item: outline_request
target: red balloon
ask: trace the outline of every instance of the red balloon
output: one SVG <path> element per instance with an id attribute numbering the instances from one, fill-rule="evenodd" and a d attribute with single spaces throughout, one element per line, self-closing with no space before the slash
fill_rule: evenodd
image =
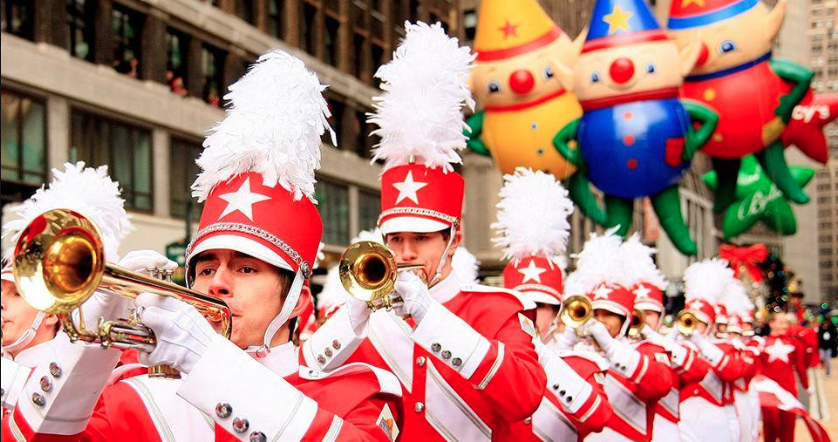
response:
<path id="1" fill-rule="evenodd" d="M 784 146 L 794 145 L 807 156 L 813 160 L 825 164 L 828 160 L 828 145 L 824 129 L 827 124 L 838 117 L 838 93 L 814 95 L 810 90 L 799 105 L 795 107 L 791 120 L 782 135 Z"/>

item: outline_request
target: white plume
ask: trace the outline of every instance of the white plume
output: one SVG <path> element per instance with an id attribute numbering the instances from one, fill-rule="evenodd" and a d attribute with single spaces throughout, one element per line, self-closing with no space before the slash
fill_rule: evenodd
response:
<path id="1" fill-rule="evenodd" d="M 384 244 L 384 239 L 380 229 L 377 227 L 370 231 L 363 230 L 359 232 L 358 236 L 353 239 L 351 243 L 362 241 L 372 241 Z"/>
<path id="2" fill-rule="evenodd" d="M 321 261 L 325 260 L 326 257 L 324 252 L 325 244 L 325 243 L 321 241 L 318 246 L 318 248 L 316 256 L 315 261 L 312 267 L 314 269 L 318 269 L 320 265 Z"/>
<path id="3" fill-rule="evenodd" d="M 280 50 L 273 50 L 262 55 L 243 77 L 229 87 L 230 91 L 224 98 L 231 102 L 224 120 L 214 126 L 203 144 L 205 148 L 197 163 L 202 170 L 192 187 L 194 197 L 204 201 L 215 185 L 246 172 L 259 172 L 263 177 L 263 184 L 272 188 L 277 184 L 292 192 L 297 200 L 305 196 L 314 201 L 315 170 L 320 167 L 321 135 L 328 130 L 335 144 L 335 135 L 327 121 L 330 113 L 322 93 L 327 87 L 320 84 L 317 76 L 306 68 L 302 61 Z"/>
<path id="4" fill-rule="evenodd" d="M 634 280 L 630 285 L 632 286 L 641 283 L 645 283 L 650 284 L 662 291 L 665 291 L 668 283 L 664 275 L 659 270 L 652 257 L 657 251 L 657 250 L 642 243 L 638 234 L 636 232 L 622 244 L 621 249 L 625 263 L 627 274 L 631 276 Z"/>
<path id="5" fill-rule="evenodd" d="M 474 105 L 467 79 L 475 57 L 467 46 L 460 47 L 457 39 L 448 37 L 440 24 L 429 25 L 421 22 L 414 24 L 406 22 L 406 36 L 394 53 L 393 60 L 379 68 L 375 76 L 381 80 L 382 94 L 374 98 L 375 104 L 375 113 L 370 115 L 369 122 L 380 126 L 372 134 L 381 136 L 381 142 L 375 147 L 373 160 L 384 159 L 386 168 L 406 164 L 412 161 L 423 162 L 428 168 L 440 167 L 447 171 L 453 170 L 451 163 L 462 163 L 458 151 L 466 147 L 466 138 L 462 131 L 466 128 L 462 112 L 464 103 L 473 109 Z"/>
<path id="6" fill-rule="evenodd" d="M 477 283 L 478 281 L 479 269 L 480 263 L 478 259 L 463 246 L 461 245 L 456 250 L 452 259 L 452 266 L 455 274 L 462 283 L 469 284 Z"/>
<path id="7" fill-rule="evenodd" d="M 104 245 L 106 259 L 111 262 L 119 261 L 118 248 L 123 239 L 134 229 L 124 208 L 124 201 L 120 195 L 119 184 L 109 178 L 107 165 L 96 168 L 85 168 L 85 162 L 64 163 L 64 170 L 52 169 L 54 178 L 47 188 L 42 186 L 33 196 L 11 210 L 18 218 L 3 224 L 3 238 L 9 237 L 16 242 L 22 230 L 41 214 L 54 209 L 70 209 L 87 216 L 99 227 Z"/>
<path id="8" fill-rule="evenodd" d="M 327 310 L 345 303 L 349 295 L 341 283 L 339 273 L 339 266 L 333 266 L 328 271 L 322 290 L 317 297 L 317 310 Z"/>
<path id="9" fill-rule="evenodd" d="M 620 251 L 622 238 L 616 234 L 617 228 L 613 228 L 600 235 L 592 233 L 590 238 L 585 244 L 582 251 L 574 257 L 578 259 L 575 271 L 569 275 L 565 284 L 565 294 L 576 294 L 589 293 L 602 283 L 619 284 L 627 287 L 631 285 L 631 276 L 627 272 L 623 257 Z"/>
<path id="10" fill-rule="evenodd" d="M 728 261 L 716 258 L 712 258 L 694 263 L 687 268 L 684 273 L 685 295 L 685 300 L 696 299 L 701 299 L 714 304 L 718 303 L 725 294 L 729 284 L 734 280 L 734 271 L 728 267 Z"/>
<path id="11" fill-rule="evenodd" d="M 498 236 L 493 239 L 494 243 L 503 247 L 505 259 L 518 260 L 529 256 L 540 255 L 551 257 L 562 255 L 566 252 L 570 226 L 569 217 L 573 211 L 573 204 L 568 196 L 568 192 L 552 174 L 519 167 L 514 174 L 506 174 L 504 178 L 505 182 L 500 191 L 501 200 L 498 204 L 497 222 L 493 223 L 491 227 L 496 230 Z"/>
<path id="12" fill-rule="evenodd" d="M 729 315 L 742 314 L 753 312 L 754 305 L 747 293 L 746 289 L 740 280 L 734 278 L 728 285 L 721 302 L 727 309 Z"/>

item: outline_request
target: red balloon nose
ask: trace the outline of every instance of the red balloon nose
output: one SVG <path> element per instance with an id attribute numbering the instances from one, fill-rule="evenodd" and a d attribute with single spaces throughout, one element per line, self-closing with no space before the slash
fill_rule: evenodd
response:
<path id="1" fill-rule="evenodd" d="M 518 94 L 525 94 L 529 92 L 534 88 L 535 82 L 533 75 L 527 70 L 516 70 L 510 75 L 509 82 L 511 89 Z"/>
<path id="2" fill-rule="evenodd" d="M 609 73 L 614 82 L 621 84 L 628 82 L 633 76 L 635 70 L 633 62 L 627 58 L 618 58 L 611 63 Z"/>
<path id="3" fill-rule="evenodd" d="M 706 63 L 709 57 L 709 51 L 706 45 L 707 44 L 702 43 L 701 46 L 699 56 L 696 62 L 696 66 L 701 66 Z"/>

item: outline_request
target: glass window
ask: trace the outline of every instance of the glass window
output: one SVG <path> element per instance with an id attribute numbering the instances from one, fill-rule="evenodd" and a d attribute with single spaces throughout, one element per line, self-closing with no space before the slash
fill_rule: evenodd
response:
<path id="1" fill-rule="evenodd" d="M 268 5 L 268 29 L 270 34 L 275 37 L 281 39 L 285 39 L 285 28 L 283 18 L 285 4 L 285 0 L 269 0 Z"/>
<path id="2" fill-rule="evenodd" d="M 216 107 L 220 107 L 223 94 L 223 72 L 225 53 L 219 49 L 205 44 L 202 49 L 202 75 L 203 79 L 202 98 L 208 103 Z"/>
<path id="3" fill-rule="evenodd" d="M 331 97 L 328 97 L 327 102 L 331 114 L 327 121 L 335 132 L 339 146 L 343 139 L 341 129 L 345 107 L 344 103 L 339 99 Z M 330 135 L 327 130 L 323 135 L 323 143 L 325 144 L 332 145 Z"/>
<path id="4" fill-rule="evenodd" d="M 323 242 L 335 245 L 343 245 L 348 243 L 350 239 L 349 235 L 349 204 L 348 187 L 345 185 L 326 180 L 319 178 L 316 188 L 315 197 L 319 203 L 318 208 L 322 219 L 324 231 L 323 234 Z"/>
<path id="5" fill-rule="evenodd" d="M 354 149 L 357 154 L 362 157 L 370 158 L 371 154 L 372 142 L 369 136 L 370 133 L 369 126 L 366 121 L 366 116 L 364 110 L 356 110 L 352 128 L 354 135 Z"/>
<path id="6" fill-rule="evenodd" d="M 46 148 L 45 107 L 43 102 L 3 88 L 0 92 L 2 104 L 2 130 L 0 134 L 2 138 L 2 181 L 13 181 L 37 186 L 44 182 L 46 177 Z"/>
<path id="7" fill-rule="evenodd" d="M 381 208 L 381 201 L 380 194 L 377 192 L 365 190 L 359 190 L 359 228 L 362 230 L 372 230 L 377 226 Z"/>
<path id="8" fill-rule="evenodd" d="M 0 14 L 2 14 L 2 18 L 0 18 L 0 30 L 29 40 L 33 40 L 33 23 L 34 9 L 31 1 L 23 0 L 2 0 L 0 3 Z"/>
<path id="9" fill-rule="evenodd" d="M 384 64 L 384 57 L 385 51 L 384 47 L 377 43 L 374 43 L 371 47 L 372 61 L 373 65 L 373 69 L 376 70 Z M 374 76 L 373 81 L 377 84 L 381 81 Z"/>
<path id="10" fill-rule="evenodd" d="M 246 22 L 252 24 L 256 24 L 256 16 L 254 8 L 256 2 L 252 0 L 236 0 L 235 5 L 235 14 L 240 18 Z"/>
<path id="11" fill-rule="evenodd" d="M 113 48 L 114 48 L 113 61 L 113 66 L 116 71 L 134 78 L 139 78 L 140 74 L 141 46 L 142 46 L 141 35 L 142 26 L 144 18 L 142 14 L 115 3 L 112 10 Z"/>
<path id="12" fill-rule="evenodd" d="M 315 32 L 316 26 L 315 20 L 317 12 L 317 8 L 310 4 L 304 3 L 302 10 L 303 15 L 301 24 L 302 28 L 302 49 L 308 53 L 316 56 L 316 36 Z"/>
<path id="13" fill-rule="evenodd" d="M 95 23 L 95 7 L 94 2 L 89 2 L 85 0 L 67 0 L 67 17 L 66 15 L 68 37 L 67 40 L 67 48 L 71 55 L 78 58 L 84 59 L 89 61 L 93 59 L 93 47 Z"/>
<path id="14" fill-rule="evenodd" d="M 166 80 L 172 92 L 185 97 L 188 93 L 186 81 L 187 77 L 188 36 L 169 27 L 166 34 L 167 62 Z"/>
<path id="15" fill-rule="evenodd" d="M 325 20 L 326 27 L 325 40 L 325 61 L 332 66 L 336 66 L 338 63 L 338 44 L 340 25 L 339 20 L 328 15 Z"/>
<path id="16" fill-rule="evenodd" d="M 90 166 L 108 165 L 110 176 L 119 182 L 127 208 L 150 212 L 153 208 L 152 173 L 152 151 L 150 131 L 123 123 L 114 121 L 82 111 L 74 110 L 72 114 L 71 141 L 70 155 L 71 161 L 84 161 Z"/>
<path id="17" fill-rule="evenodd" d="M 196 218 L 200 213 L 197 203 L 191 196 L 191 186 L 198 174 L 199 169 L 195 161 L 201 153 L 201 144 L 178 138 L 172 138 L 170 145 L 169 177 L 170 185 L 170 215 L 174 218 L 185 218 L 189 208 L 192 216 Z"/>
<path id="18" fill-rule="evenodd" d="M 363 71 L 363 51 L 366 38 L 363 34 L 356 32 L 353 37 L 353 52 L 349 55 L 353 58 L 352 69 L 352 74 L 357 78 L 361 78 Z"/>

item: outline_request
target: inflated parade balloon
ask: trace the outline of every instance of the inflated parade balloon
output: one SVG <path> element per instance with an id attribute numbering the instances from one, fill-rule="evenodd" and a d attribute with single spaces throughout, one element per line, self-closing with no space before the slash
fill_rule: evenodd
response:
<path id="1" fill-rule="evenodd" d="M 829 157 L 829 149 L 824 129 L 826 125 L 838 117 L 838 93 L 814 95 L 810 92 L 794 110 L 789 124 L 784 131 L 782 137 L 784 146 L 793 145 L 811 159 L 825 165 Z"/>
<path id="2" fill-rule="evenodd" d="M 505 174 L 512 174 L 519 167 L 545 171 L 566 182 L 568 189 L 583 212 L 596 221 L 604 222 L 604 214 L 600 211 L 584 177 L 575 174 L 576 168 L 559 155 L 552 146 L 552 140 L 561 128 L 581 115 L 581 108 L 574 94 L 565 88 L 559 78 L 571 74 L 561 70 L 572 64 L 585 37 L 579 37 L 575 43 L 553 22 L 535 0 L 484 0 L 481 5 L 474 47 L 477 54 L 476 65 L 470 77 L 471 88 L 482 109 L 468 119 L 468 146 L 474 152 L 492 157 L 499 170 Z"/>
<path id="3" fill-rule="evenodd" d="M 789 123 L 795 106 L 800 103 L 809 89 L 813 75 L 810 70 L 791 62 L 772 58 L 771 50 L 785 18 L 786 3 L 782 0 L 772 10 L 757 0 L 673 0 L 667 28 L 681 45 L 700 38 L 702 50 L 701 56 L 682 87 L 684 97 L 701 101 L 720 115 L 718 130 L 702 151 L 712 157 L 714 169 L 718 172 L 718 187 L 715 192 L 714 211 L 721 212 L 732 204 L 735 198 L 737 175 L 741 159 L 754 153 L 766 174 L 791 201 L 800 204 L 808 202 L 809 198 L 794 179 L 785 160 L 781 134 Z"/>
<path id="4" fill-rule="evenodd" d="M 679 87 L 699 55 L 699 45 L 686 46 L 680 51 L 675 43 L 662 31 L 644 0 L 600 0 L 595 4 L 589 33 L 573 71 L 573 88 L 584 110 L 584 116 L 564 127 L 554 141 L 557 150 L 584 173 L 591 182 L 605 194 L 607 226 L 619 226 L 618 234 L 625 235 L 631 226 L 634 199 L 649 196 L 662 227 L 678 250 L 687 255 L 697 254 L 697 246 L 691 239 L 681 213 L 678 182 L 688 168 L 695 152 L 703 146 L 713 133 L 719 117 L 704 105 L 679 100 Z M 574 140 L 578 141 L 578 150 L 571 147 Z"/>

